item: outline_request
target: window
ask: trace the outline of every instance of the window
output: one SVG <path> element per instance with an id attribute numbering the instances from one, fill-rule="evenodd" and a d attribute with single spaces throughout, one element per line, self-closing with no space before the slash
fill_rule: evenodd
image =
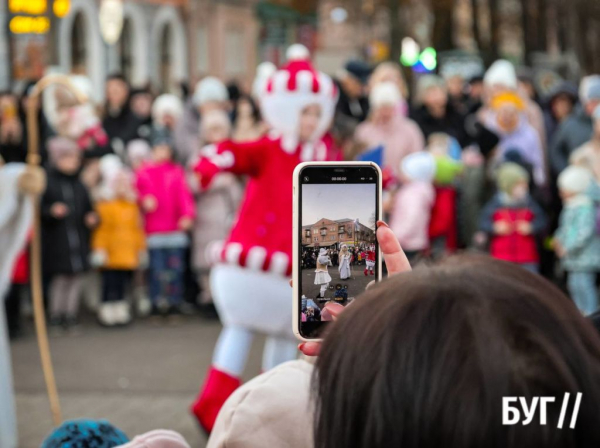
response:
<path id="1" fill-rule="evenodd" d="M 71 71 L 76 74 L 87 74 L 87 69 L 86 26 L 85 19 L 82 13 L 78 13 L 73 22 L 73 27 L 71 33 Z"/>
<path id="2" fill-rule="evenodd" d="M 197 62 L 197 69 L 199 73 L 203 74 L 209 72 L 209 50 L 207 30 L 206 26 L 202 26 L 197 29 L 197 53 L 198 57 Z"/>
<path id="3" fill-rule="evenodd" d="M 330 231 L 331 231 L 335 232 L 336 228 L 334 227 L 330 227 Z"/>
<path id="4" fill-rule="evenodd" d="M 160 88 L 161 92 L 168 92 L 170 89 L 172 81 L 171 76 L 171 62 L 172 64 L 171 57 L 172 41 L 173 39 L 171 25 L 165 25 L 162 32 L 159 57 L 160 59 Z"/>
<path id="5" fill-rule="evenodd" d="M 345 227 L 344 225 L 340 225 L 339 228 L 339 233 L 344 233 L 345 231 Z"/>
<path id="6" fill-rule="evenodd" d="M 335 236 L 332 235 L 330 238 L 330 240 L 335 241 Z"/>
<path id="7" fill-rule="evenodd" d="M 318 242 L 318 237 L 315 237 L 313 238 L 314 242 Z"/>
<path id="8" fill-rule="evenodd" d="M 318 233 L 318 229 L 314 228 L 313 231 L 313 235 L 317 235 Z"/>
<path id="9" fill-rule="evenodd" d="M 322 229 L 320 233 L 322 236 L 326 236 L 327 235 L 327 231 L 326 229 Z"/>
<path id="10" fill-rule="evenodd" d="M 132 38 L 131 19 L 125 19 L 123 25 L 121 36 L 118 44 L 119 60 L 122 73 L 130 83 L 132 80 L 132 71 L 133 67 L 132 62 L 133 58 L 132 53 Z"/>
<path id="11" fill-rule="evenodd" d="M 230 29 L 226 31 L 225 50 L 224 54 L 226 58 L 225 65 L 225 70 L 228 75 L 236 75 L 243 74 L 246 69 L 246 45 L 244 33 L 244 30 L 236 29 Z"/>
<path id="12" fill-rule="evenodd" d="M 310 231 L 308 228 L 305 232 L 305 236 L 308 238 L 310 238 Z"/>

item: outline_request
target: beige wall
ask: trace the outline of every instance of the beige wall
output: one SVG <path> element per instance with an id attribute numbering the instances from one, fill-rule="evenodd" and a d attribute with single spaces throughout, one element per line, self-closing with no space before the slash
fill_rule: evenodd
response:
<path id="1" fill-rule="evenodd" d="M 237 79 L 244 87 L 249 89 L 254 75 L 257 62 L 256 49 L 259 25 L 255 16 L 255 0 L 250 0 L 240 5 L 215 4 L 211 5 L 204 1 L 197 1 L 191 12 L 193 16 L 190 20 L 189 38 L 190 44 L 190 79 L 194 82 L 207 75 L 217 76 L 226 81 Z"/>

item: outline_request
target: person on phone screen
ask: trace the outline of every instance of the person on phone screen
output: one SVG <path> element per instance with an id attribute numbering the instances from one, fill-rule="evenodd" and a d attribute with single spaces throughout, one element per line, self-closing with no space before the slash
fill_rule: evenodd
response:
<path id="1" fill-rule="evenodd" d="M 364 275 L 366 276 L 370 275 L 374 275 L 374 269 L 376 261 L 375 245 L 371 245 L 368 249 L 366 253 L 366 267 L 364 271 Z"/>
<path id="2" fill-rule="evenodd" d="M 325 297 L 325 293 L 332 279 L 328 272 L 328 266 L 332 264 L 326 248 L 321 248 L 319 254 L 317 261 L 317 268 L 316 266 L 314 285 L 320 285 L 320 290 L 319 295 L 320 299 Z"/>
<path id="3" fill-rule="evenodd" d="M 350 265 L 352 256 L 348 249 L 347 245 L 343 244 L 339 256 L 339 268 L 338 268 L 340 275 L 340 280 L 345 280 L 351 278 L 352 274 L 351 267 Z"/>
<path id="4" fill-rule="evenodd" d="M 309 51 L 303 45 L 293 45 L 288 51 L 288 64 L 273 74 L 265 84 L 259 103 L 264 118 L 272 130 L 258 141 L 245 143 L 226 141 L 204 148 L 202 156 L 194 169 L 199 177 L 202 188 L 208 188 L 219 173 L 229 172 L 250 177 L 236 222 L 222 249 L 217 252 L 217 263 L 211 272 L 210 282 L 215 304 L 224 327 L 217 343 L 212 363 L 199 396 L 192 407 L 192 411 L 202 426 L 210 432 L 220 408 L 230 394 L 239 386 L 254 334 L 259 333 L 267 336 L 262 366 L 265 371 L 281 363 L 295 358 L 297 353 L 292 327 L 291 291 L 287 282 L 292 270 L 292 212 L 293 198 L 292 181 L 294 168 L 303 161 L 340 160 L 341 153 L 334 148 L 331 137 L 326 133 L 330 126 L 335 109 L 337 90 L 330 77 L 314 69 L 309 59 Z"/>

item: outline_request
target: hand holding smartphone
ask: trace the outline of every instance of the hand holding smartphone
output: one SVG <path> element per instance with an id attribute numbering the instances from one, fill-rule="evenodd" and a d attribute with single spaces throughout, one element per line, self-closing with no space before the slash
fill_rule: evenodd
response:
<path id="1" fill-rule="evenodd" d="M 376 235 L 376 222 L 381 219 L 381 172 L 377 164 L 360 162 L 309 162 L 298 165 L 294 174 L 294 332 L 301 341 L 319 340 L 328 323 L 327 316 L 321 312 L 327 303 L 336 303 L 346 306 L 362 293 L 371 281 L 381 279 L 381 260 Z"/>

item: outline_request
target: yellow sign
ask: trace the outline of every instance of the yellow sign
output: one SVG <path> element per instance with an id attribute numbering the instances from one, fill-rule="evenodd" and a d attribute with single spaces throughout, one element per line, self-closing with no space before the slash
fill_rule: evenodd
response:
<path id="1" fill-rule="evenodd" d="M 53 7 L 53 11 L 57 18 L 62 18 L 66 16 L 69 13 L 71 4 L 70 0 L 54 0 Z"/>
<path id="2" fill-rule="evenodd" d="M 44 34 L 48 32 L 50 28 L 50 21 L 48 17 L 14 16 L 9 23 L 9 28 L 12 33 L 17 34 Z"/>
<path id="3" fill-rule="evenodd" d="M 14 14 L 24 14 L 37 15 L 44 14 L 47 9 L 47 0 L 9 0 L 8 5 L 9 11 Z"/>

